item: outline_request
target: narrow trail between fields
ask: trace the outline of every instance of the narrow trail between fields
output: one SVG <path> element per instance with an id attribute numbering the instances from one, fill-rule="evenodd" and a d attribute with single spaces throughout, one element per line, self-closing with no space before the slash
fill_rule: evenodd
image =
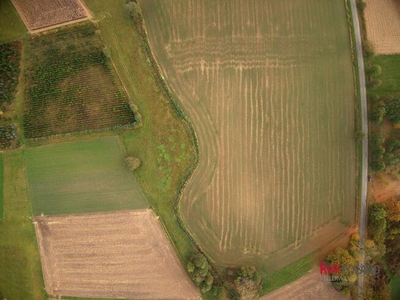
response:
<path id="1" fill-rule="evenodd" d="M 365 235 L 367 216 L 366 217 L 367 209 L 367 187 L 368 165 L 368 129 L 367 108 L 366 91 L 365 76 L 362 43 L 359 20 L 357 11 L 356 0 L 350 0 L 353 21 L 357 55 L 359 77 L 361 106 L 361 113 L 362 131 L 365 135 L 365 136 L 362 142 L 362 157 L 361 192 L 360 215 L 359 229 L 361 257 L 359 263 L 360 268 L 364 265 L 365 259 L 364 244 L 365 246 Z M 363 294 L 364 276 L 362 272 L 358 277 L 358 299 L 363 299 Z"/>

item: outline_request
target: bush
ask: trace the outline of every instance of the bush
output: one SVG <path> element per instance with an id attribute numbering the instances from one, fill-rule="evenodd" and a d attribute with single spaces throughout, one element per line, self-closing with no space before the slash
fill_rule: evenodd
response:
<path id="1" fill-rule="evenodd" d="M 368 82 L 367 84 L 367 88 L 372 89 L 370 90 L 374 90 L 380 86 L 381 86 L 382 82 L 381 80 L 375 78 L 371 78 Z"/>
<path id="2" fill-rule="evenodd" d="M 189 260 L 187 266 L 187 270 L 190 276 L 193 281 L 200 289 L 201 293 L 206 293 L 212 289 L 214 279 L 210 271 L 210 267 L 208 262 L 206 258 L 203 254 L 199 253 L 197 254 L 193 254 Z"/>
<path id="3" fill-rule="evenodd" d="M 367 71 L 367 75 L 374 77 L 378 77 L 382 73 L 382 69 L 380 65 L 374 65 L 370 67 L 368 67 L 366 73 Z"/>
<path id="4" fill-rule="evenodd" d="M 396 124 L 400 123 L 400 99 L 398 98 L 396 98 L 389 102 L 386 106 L 386 115 L 389 120 L 394 124 Z"/>
<path id="5" fill-rule="evenodd" d="M 372 103 L 375 103 L 379 101 L 380 99 L 378 95 L 373 93 L 369 93 L 368 96 L 368 101 Z"/>
<path id="6" fill-rule="evenodd" d="M 385 116 L 386 112 L 386 110 L 385 106 L 381 106 L 374 107 L 370 113 L 370 119 L 373 123 L 377 124 L 381 124 L 384 116 Z"/>
<path id="7" fill-rule="evenodd" d="M 128 167 L 130 171 L 133 171 L 137 169 L 141 166 L 141 161 L 140 159 L 136 157 L 129 156 L 125 158 L 125 163 L 127 167 Z"/>

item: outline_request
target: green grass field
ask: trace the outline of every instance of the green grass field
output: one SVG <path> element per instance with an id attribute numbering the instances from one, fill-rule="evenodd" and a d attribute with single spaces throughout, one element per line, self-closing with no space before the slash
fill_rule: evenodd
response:
<path id="1" fill-rule="evenodd" d="M 97 212 L 144 208 L 148 207 L 147 201 L 140 187 L 132 174 L 124 164 L 124 156 L 117 137 L 109 137 L 101 139 L 64 143 L 32 148 L 25 151 L 30 196 L 33 206 L 33 214 L 38 215 L 42 214 L 49 215 Z"/>
<path id="2" fill-rule="evenodd" d="M 137 156 L 142 159 L 144 165 L 135 173 L 138 180 L 157 215 L 159 215 L 163 226 L 178 252 L 179 257 L 185 266 L 192 250 L 192 246 L 189 239 L 178 223 L 174 211 L 174 206 L 179 188 L 185 175 L 195 162 L 195 153 L 193 141 L 187 124 L 175 113 L 169 100 L 161 89 L 147 60 L 147 55 L 144 49 L 145 45 L 130 19 L 123 13 L 124 0 L 85 0 L 85 3 L 94 15 L 95 20 L 100 20 L 98 24 L 105 44 L 110 51 L 111 56 L 122 82 L 126 88 L 130 98 L 137 104 L 143 117 L 143 127 L 138 130 L 130 131 L 122 134 L 122 140 L 129 155 Z"/>
<path id="3" fill-rule="evenodd" d="M 45 299 L 43 282 L 39 255 L 36 242 L 35 232 L 31 219 L 31 205 L 29 199 L 26 178 L 25 160 L 22 151 L 15 151 L 4 154 L 4 217 L 0 222 L 0 299 L 33 299 L 38 300 Z"/>
<path id="4" fill-rule="evenodd" d="M 376 94 L 390 94 L 400 96 L 400 77 L 399 73 L 400 67 L 400 55 L 380 55 L 373 58 L 373 64 L 379 64 L 382 68 L 382 73 L 379 77 L 382 81 L 382 85 L 376 89 Z"/>
<path id="5" fill-rule="evenodd" d="M 0 43 L 7 42 L 22 38 L 26 36 L 27 32 L 26 28 L 15 9 L 10 0 L 2 0 L 0 3 Z"/>
<path id="6" fill-rule="evenodd" d="M 201 247 L 215 262 L 225 265 L 254 265 L 265 274 L 278 270 L 310 253 L 339 236 L 354 222 L 356 191 L 355 107 L 356 103 L 350 40 L 345 1 L 321 0 L 242 1 L 182 0 L 144 0 L 140 2 L 152 49 L 164 76 L 193 124 L 198 140 L 200 156 L 199 165 L 184 190 L 180 208 L 183 220 Z"/>
<path id="7" fill-rule="evenodd" d="M 0 219 L 4 218 L 3 217 L 3 194 L 4 180 L 3 163 L 3 154 L 0 153 Z"/>
<path id="8" fill-rule="evenodd" d="M 400 273 L 393 277 L 390 283 L 390 286 L 392 299 L 400 299 Z"/>

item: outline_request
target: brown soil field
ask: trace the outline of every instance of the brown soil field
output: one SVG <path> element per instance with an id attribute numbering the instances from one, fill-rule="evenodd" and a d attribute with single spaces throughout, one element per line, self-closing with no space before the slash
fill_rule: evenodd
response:
<path id="1" fill-rule="evenodd" d="M 48 0 L 35 0 L 31 1 L 23 0 L 12 0 L 13 5 L 14 5 L 26 26 L 30 32 L 36 32 L 45 29 L 52 28 L 82 20 L 87 18 L 89 14 L 88 11 L 79 0 L 60 0 L 56 1 Z"/>
<path id="2" fill-rule="evenodd" d="M 373 44 L 375 52 L 378 54 L 387 54 L 400 53 L 400 3 L 396 0 L 365 0 L 367 6 L 365 10 L 365 14 L 368 40 Z"/>
<path id="3" fill-rule="evenodd" d="M 375 202 L 383 202 L 391 198 L 397 198 L 400 194 L 400 171 L 398 167 L 392 166 L 394 167 L 388 167 L 383 171 L 378 174 L 372 175 L 372 180 L 369 186 L 369 194 Z"/>
<path id="4" fill-rule="evenodd" d="M 106 213 L 56 216 L 35 218 L 35 226 L 41 258 L 46 291 L 50 295 L 57 296 L 94 297 L 148 299 L 200 299 L 199 292 L 186 274 L 175 254 L 174 250 L 162 229 L 154 213 L 150 210 L 137 210 Z"/>
<path id="5" fill-rule="evenodd" d="M 313 269 L 307 274 L 292 283 L 285 286 L 275 291 L 260 298 L 260 300 L 285 300 L 290 299 L 303 300 L 338 300 L 351 299 L 350 297 L 342 294 L 334 289 L 330 282 L 322 281 L 319 272 L 318 268 Z"/>

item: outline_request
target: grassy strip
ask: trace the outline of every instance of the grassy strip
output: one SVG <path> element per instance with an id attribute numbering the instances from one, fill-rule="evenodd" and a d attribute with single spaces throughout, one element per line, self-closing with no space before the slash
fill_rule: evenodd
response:
<path id="1" fill-rule="evenodd" d="M 3 154 L 0 153 L 0 219 L 4 218 L 3 217 L 3 185 L 4 181 L 3 164 Z"/>
<path id="2" fill-rule="evenodd" d="M 27 30 L 16 10 L 12 4 L 10 0 L 4 0 L 0 2 L 0 43 L 14 41 L 12 40 L 20 39 L 27 36 Z"/>
<path id="3" fill-rule="evenodd" d="M 349 33 L 351 45 L 352 58 L 353 66 L 353 72 L 355 88 L 355 92 L 354 99 L 356 103 L 355 118 L 355 132 L 362 132 L 361 107 L 362 106 L 361 101 L 360 82 L 358 69 L 358 65 L 356 44 L 353 19 L 352 16 L 350 0 L 345 0 L 347 20 L 349 29 Z M 355 205 L 355 221 L 359 221 L 359 203 L 361 202 L 362 174 L 362 157 L 363 153 L 362 140 L 361 138 L 358 140 L 356 140 L 357 162 L 357 170 L 358 174 L 357 179 L 357 189 Z"/>
<path id="4" fill-rule="evenodd" d="M 39 255 L 36 240 L 34 228 L 31 219 L 31 208 L 28 196 L 25 165 L 24 157 L 22 151 L 4 153 L 4 218 L 0 224 L 0 291 L 3 297 L 9 299 L 45 299 L 44 288 Z"/>
<path id="5" fill-rule="evenodd" d="M 298 279 L 304 275 L 313 267 L 313 263 L 315 259 L 315 253 L 312 253 L 276 272 L 266 276 L 263 281 L 262 288 L 261 292 L 263 295 L 269 293 L 278 289 Z"/>
<path id="6" fill-rule="evenodd" d="M 86 4 L 97 20 L 105 44 L 109 50 L 112 59 L 123 84 L 130 97 L 138 106 L 143 119 L 143 127 L 138 130 L 122 133 L 122 140 L 128 155 L 139 157 L 143 163 L 136 175 L 156 214 L 160 216 L 161 222 L 178 252 L 180 259 L 185 265 L 193 249 L 193 245 L 185 231 L 178 222 L 175 212 L 176 202 L 181 186 L 190 173 L 195 161 L 196 153 L 193 138 L 190 133 L 190 127 L 177 113 L 163 87 L 157 79 L 158 75 L 149 62 L 152 58 L 148 54 L 145 42 L 135 26 L 129 16 L 125 16 L 123 11 L 124 1 L 120 0 L 109 1 L 105 0 L 85 0 Z"/>

